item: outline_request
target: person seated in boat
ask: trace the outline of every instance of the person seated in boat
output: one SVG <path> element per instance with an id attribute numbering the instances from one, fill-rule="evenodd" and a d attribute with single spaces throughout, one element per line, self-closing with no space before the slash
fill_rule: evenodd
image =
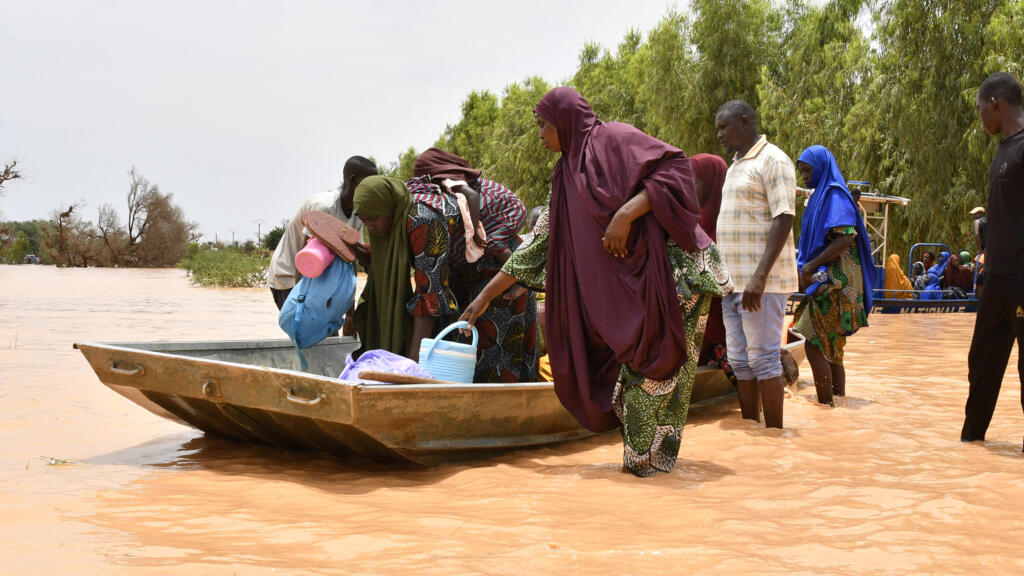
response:
<path id="1" fill-rule="evenodd" d="M 923 261 L 917 261 L 912 264 L 911 278 L 910 278 L 914 290 L 918 292 L 925 289 L 928 279 Z"/>
<path id="2" fill-rule="evenodd" d="M 884 297 L 890 299 L 913 299 L 914 295 L 914 286 L 908 278 L 902 268 L 899 255 L 891 253 L 887 259 L 885 271 Z"/>
<path id="3" fill-rule="evenodd" d="M 951 254 L 940 284 L 943 291 L 944 298 L 950 298 L 961 299 L 966 298 L 967 293 L 971 292 L 973 288 L 973 271 L 970 267 L 962 265 L 962 257 L 958 254 Z"/>
<path id="4" fill-rule="evenodd" d="M 962 250 L 959 254 L 961 265 L 973 270 L 973 263 L 971 255 L 968 251 Z"/>
<path id="5" fill-rule="evenodd" d="M 267 283 L 278 309 L 283 306 L 291 290 L 301 279 L 301 275 L 295 265 L 295 256 L 305 245 L 309 237 L 302 222 L 302 215 L 310 211 L 323 211 L 361 232 L 364 225 L 354 211 L 353 205 L 354 191 L 364 178 L 378 173 L 376 165 L 370 160 L 361 156 L 352 156 L 346 162 L 343 168 L 343 178 L 339 191 L 321 193 L 310 196 L 301 204 L 291 219 L 274 252 L 267 273 Z"/>
<path id="6" fill-rule="evenodd" d="M 946 267 L 949 261 L 949 252 L 940 252 L 939 261 L 935 263 L 934 256 L 931 252 L 925 252 L 922 257 L 922 261 L 927 271 L 927 283 L 920 295 L 920 299 L 925 300 L 942 300 L 942 294 L 941 281 Z"/>
<path id="7" fill-rule="evenodd" d="M 914 285 L 914 289 L 919 292 L 924 291 L 929 283 L 929 279 L 928 270 L 935 265 L 935 260 L 934 253 L 929 251 L 924 251 L 921 256 L 921 260 L 914 263 L 912 277 Z M 920 298 L 920 294 L 917 294 L 917 298 Z"/>
<path id="8" fill-rule="evenodd" d="M 357 188 L 354 201 L 356 212 L 363 220 L 370 237 L 370 273 L 354 318 L 362 342 L 361 352 L 370 349 L 384 349 L 417 360 L 421 339 L 433 336 L 457 319 L 462 310 L 500 268 L 500 251 L 518 247 L 518 235 L 503 235 L 502 229 L 519 230 L 525 218 L 525 207 L 501 210 L 499 202 L 489 203 L 485 196 L 504 186 L 478 177 L 483 202 L 480 222 L 490 235 L 487 248 L 474 263 L 469 261 L 466 247 L 467 227 L 453 195 L 426 188 L 423 179 L 411 183 L 420 193 L 412 194 L 407 184 L 395 178 L 369 177 Z M 525 292 L 517 298 L 495 307 L 477 326 L 480 335 L 475 375 L 475 382 L 527 382 L 536 380 L 537 340 L 536 306 L 534 294 Z M 511 221 L 490 225 L 489 218 L 503 218 L 502 214 Z M 408 282 L 411 269 L 415 287 Z"/>
<path id="9" fill-rule="evenodd" d="M 555 390 L 563 405 L 589 430 L 599 432 L 622 426 L 624 441 L 623 468 L 640 477 L 671 470 L 677 457 L 695 376 L 703 324 L 712 298 L 732 288 L 717 249 L 699 225 L 700 211 L 695 194 L 690 161 L 683 152 L 623 123 L 600 123 L 587 101 L 574 88 L 560 87 L 548 92 L 534 108 L 543 147 L 560 155 L 553 172 L 548 232 L 516 250 L 503 269 L 469 306 L 461 318 L 473 324 L 492 307 L 501 305 L 501 295 L 518 281 L 531 288 L 546 289 L 546 330 Z"/>
<path id="10" fill-rule="evenodd" d="M 814 145 L 805 149 L 798 158 L 797 167 L 806 185 L 814 190 L 802 217 L 797 259 L 801 288 L 807 295 L 794 311 L 794 330 L 807 339 L 806 354 L 812 369 L 819 404 L 834 405 L 834 397 L 845 397 L 844 349 L 847 338 L 868 323 L 876 272 L 872 259 L 870 242 L 861 213 L 849 192 L 833 154 L 825 146 Z"/>
<path id="11" fill-rule="evenodd" d="M 921 262 L 923 266 L 924 270 L 924 274 L 927 275 L 928 270 L 936 264 L 936 260 L 933 252 L 927 251 L 923 251 L 921 258 Z"/>

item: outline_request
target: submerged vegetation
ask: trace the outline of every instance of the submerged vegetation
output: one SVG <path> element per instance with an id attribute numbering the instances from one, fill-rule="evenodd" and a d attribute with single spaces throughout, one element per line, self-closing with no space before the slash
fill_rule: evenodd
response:
<path id="1" fill-rule="evenodd" d="M 186 256 L 177 266 L 189 271 L 191 281 L 195 284 L 203 286 L 236 287 L 258 287 L 264 285 L 270 258 L 266 251 L 257 249 L 246 250 L 245 246 L 215 246 L 190 244 Z"/>
<path id="2" fill-rule="evenodd" d="M 911 205 L 891 212 L 889 249 L 901 254 L 916 241 L 941 241 L 956 247 L 973 246 L 968 210 L 987 201 L 987 169 L 997 144 L 980 127 L 974 105 L 977 87 L 992 72 L 1007 71 L 1020 78 L 1024 69 L 1024 0 L 831 0 L 822 4 L 799 0 L 693 0 L 690 12 L 669 12 L 652 31 L 629 31 L 614 52 L 592 44 L 582 49 L 576 74 L 558 82 L 575 86 L 591 103 L 601 119 L 627 122 L 693 155 L 704 151 L 725 156 L 714 131 L 714 114 L 722 103 L 736 98 L 747 100 L 759 110 L 762 132 L 794 158 L 808 145 L 823 144 L 833 151 L 847 179 L 870 181 L 880 192 L 912 198 Z M 554 157 L 540 147 L 532 107 L 554 85 L 536 76 L 507 86 L 500 97 L 485 90 L 467 95 L 460 120 L 446 128 L 435 144 L 452 151 L 519 193 L 529 207 L 546 201 Z M 410 177 L 417 151 L 410 148 L 388 168 L 391 175 Z"/>
<path id="3" fill-rule="evenodd" d="M 84 215 L 85 201 L 80 201 L 55 209 L 48 220 L 0 223 L 0 261 L 15 264 L 21 263 L 27 254 L 35 254 L 42 263 L 64 266 L 137 267 L 169 267 L 181 260 L 189 243 L 198 237 L 198 225 L 186 220 L 182 209 L 173 202 L 173 194 L 163 192 L 133 167 L 129 172 L 130 184 L 126 197 L 127 219 L 123 224 L 118 209 L 108 203 L 99 206 L 95 223 Z M 9 168 L 0 173 L 0 186 L 5 176 L 9 176 Z"/>

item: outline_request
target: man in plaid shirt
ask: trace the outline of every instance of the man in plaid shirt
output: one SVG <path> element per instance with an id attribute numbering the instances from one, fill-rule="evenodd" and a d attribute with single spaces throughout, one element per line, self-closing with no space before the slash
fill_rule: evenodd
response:
<path id="1" fill-rule="evenodd" d="M 767 427 L 783 428 L 784 380 L 780 354 L 785 306 L 789 295 L 799 289 L 792 228 L 795 211 L 796 180 L 794 164 L 788 156 L 758 133 L 756 113 L 748 103 L 735 99 L 722 105 L 715 117 L 718 140 L 735 156 L 725 178 L 717 231 L 717 244 L 738 291 L 724 297 L 722 303 L 729 361 L 738 381 L 738 390 L 743 418 L 759 421 L 762 406 Z"/>

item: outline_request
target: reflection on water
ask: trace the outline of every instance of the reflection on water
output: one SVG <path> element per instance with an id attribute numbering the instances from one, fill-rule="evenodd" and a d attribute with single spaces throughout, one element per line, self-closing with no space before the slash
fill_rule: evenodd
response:
<path id="1" fill-rule="evenodd" d="M 396 572 L 439 573 L 741 573 L 1010 573 L 1024 570 L 1018 547 L 1024 514 L 1024 466 L 1019 381 L 1011 369 L 986 444 L 963 444 L 957 441 L 966 391 L 966 354 L 974 319 L 972 315 L 871 316 L 872 326 L 851 338 L 846 358 L 849 396 L 841 408 L 816 406 L 807 364 L 797 397 L 787 399 L 785 431 L 766 430 L 740 419 L 734 401 L 691 416 L 676 471 L 643 481 L 621 472 L 621 440 L 615 432 L 557 446 L 511 453 L 490 460 L 429 468 L 397 467 L 232 443 L 159 419 L 105 388 L 71 344 L 76 341 L 189 340 L 279 337 L 275 309 L 266 290 L 196 289 L 176 270 L 62 270 L 38 266 L 0 267 L 0 367 L 0 438 L 0 553 L 6 574 L 288 573 L 340 574 Z M 36 456 L 86 461 L 52 467 Z"/>

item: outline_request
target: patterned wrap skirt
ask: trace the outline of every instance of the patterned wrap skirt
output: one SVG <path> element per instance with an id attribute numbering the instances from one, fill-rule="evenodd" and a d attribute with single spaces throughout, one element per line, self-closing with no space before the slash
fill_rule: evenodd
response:
<path id="1" fill-rule="evenodd" d="M 730 293 L 733 287 L 726 267 L 714 243 L 703 250 L 694 251 L 684 250 L 670 241 L 668 251 L 677 290 L 677 295 L 686 333 L 687 360 L 674 376 L 665 380 L 650 379 L 626 365 L 621 366 L 619 378 L 613 393 L 613 406 L 621 422 L 624 441 L 623 463 L 626 469 L 638 476 L 644 477 L 672 470 L 678 454 L 692 394 L 701 344 L 712 299 Z"/>
<path id="2" fill-rule="evenodd" d="M 794 312 L 794 330 L 806 338 L 808 343 L 820 350 L 829 363 L 841 366 L 843 362 L 844 350 L 847 337 L 868 324 L 864 298 L 864 284 L 859 251 L 856 244 L 853 244 L 825 267 L 831 281 L 823 284 L 816 293 L 803 299 Z M 854 227 L 840 227 L 832 230 L 832 235 L 856 233 Z"/>

